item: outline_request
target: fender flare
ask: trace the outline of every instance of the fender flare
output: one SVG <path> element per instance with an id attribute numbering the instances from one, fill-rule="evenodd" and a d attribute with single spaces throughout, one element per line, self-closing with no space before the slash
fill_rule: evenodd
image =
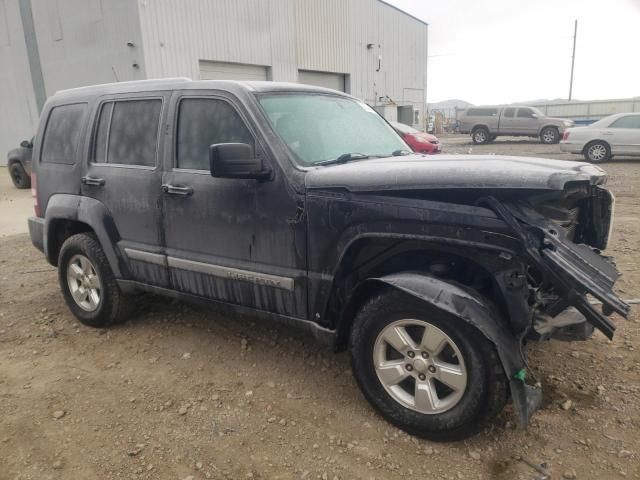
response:
<path id="1" fill-rule="evenodd" d="M 544 124 L 544 125 L 538 128 L 537 136 L 539 136 L 541 135 L 543 130 L 547 128 L 555 128 L 558 132 L 561 138 L 562 136 L 561 131 L 561 127 L 557 125 L 551 124 Z"/>
<path id="2" fill-rule="evenodd" d="M 495 320 L 501 316 L 485 299 L 476 292 L 463 286 L 446 282 L 422 272 L 400 272 L 381 277 L 368 279 L 362 285 L 377 283 L 399 290 L 418 299 L 443 312 L 453 316 L 473 326 L 494 344 L 510 386 L 511 395 L 518 415 L 518 423 L 524 427 L 533 413 L 541 405 L 542 395 L 540 388 L 527 385 L 522 377 L 522 373 L 526 367 L 520 348 L 521 340 L 506 329 L 505 323 Z"/>
<path id="3" fill-rule="evenodd" d="M 22 164 L 22 160 L 18 157 L 12 156 L 14 157 L 8 157 L 7 162 L 7 167 L 9 167 L 14 164 L 17 163 L 18 163 Z M 24 164 L 23 167 L 24 169 Z"/>
<path id="4" fill-rule="evenodd" d="M 114 220 L 104 204 L 93 198 L 69 194 L 58 194 L 50 197 L 46 207 L 44 231 L 44 251 L 47 259 L 53 266 L 57 262 L 49 242 L 49 236 L 53 224 L 58 220 L 69 220 L 83 223 L 89 226 L 95 233 L 116 278 L 123 278 L 122 274 L 127 271 L 126 263 L 116 246 L 120 238 Z"/>
<path id="5" fill-rule="evenodd" d="M 491 135 L 493 134 L 490 128 L 487 124 L 478 123 L 478 124 L 473 125 L 472 129 L 471 127 L 469 134 L 473 134 L 474 131 L 480 128 L 485 128 Z"/>

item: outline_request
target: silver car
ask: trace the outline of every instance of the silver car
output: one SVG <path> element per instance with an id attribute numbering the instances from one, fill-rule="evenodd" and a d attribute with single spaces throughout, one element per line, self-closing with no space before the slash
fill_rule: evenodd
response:
<path id="1" fill-rule="evenodd" d="M 635 156 L 640 156 L 640 113 L 621 113 L 606 117 L 586 127 L 570 128 L 566 130 L 560 143 L 561 151 L 577 154 L 583 154 L 586 160 L 593 163 L 600 163 L 611 159 L 614 155 Z"/>

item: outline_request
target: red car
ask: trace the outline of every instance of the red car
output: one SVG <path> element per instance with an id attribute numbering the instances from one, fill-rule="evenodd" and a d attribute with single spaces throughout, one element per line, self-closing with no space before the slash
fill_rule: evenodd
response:
<path id="1" fill-rule="evenodd" d="M 415 152 L 427 154 L 436 154 L 441 152 L 442 147 L 437 137 L 428 133 L 423 132 L 404 124 L 396 122 L 390 122 L 391 125 L 396 131 Z"/>

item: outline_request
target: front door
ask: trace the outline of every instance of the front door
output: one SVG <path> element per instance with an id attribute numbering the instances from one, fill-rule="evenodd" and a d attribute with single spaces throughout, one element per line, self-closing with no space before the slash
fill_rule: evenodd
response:
<path id="1" fill-rule="evenodd" d="M 521 107 L 517 109 L 516 116 L 514 119 L 514 130 L 516 134 L 523 135 L 530 135 L 534 136 L 537 135 L 538 124 L 538 120 L 534 115 L 535 112 L 530 108 L 526 107 Z"/>
<path id="2" fill-rule="evenodd" d="M 82 195 L 93 198 L 104 204 L 111 217 L 104 221 L 113 226 L 119 237 L 118 246 L 126 260 L 129 271 L 129 279 L 168 288 L 168 274 L 162 253 L 161 190 L 161 154 L 159 142 L 163 113 L 170 97 L 168 93 L 155 92 L 148 94 L 112 97 L 106 96 L 101 99 L 95 112 L 90 155 L 82 179 Z"/>
<path id="3" fill-rule="evenodd" d="M 200 92 L 175 92 L 172 99 L 170 116 L 175 121 L 166 147 L 167 152 L 163 182 L 164 225 L 167 260 L 173 288 L 179 291 L 230 303 L 300 318 L 306 318 L 306 228 L 299 213 L 304 201 L 291 189 L 274 159 L 269 157 L 267 147 L 260 141 L 246 115 L 234 99 L 224 94 L 212 95 L 210 91 Z M 273 171 L 273 177 L 266 181 L 214 178 L 210 175 L 208 152 L 210 145 L 219 143 L 248 143 Z"/>

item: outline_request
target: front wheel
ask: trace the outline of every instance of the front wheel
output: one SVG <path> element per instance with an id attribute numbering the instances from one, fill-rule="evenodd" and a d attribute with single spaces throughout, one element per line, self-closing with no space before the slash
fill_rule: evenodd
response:
<path id="1" fill-rule="evenodd" d="M 546 127 L 541 131 L 540 135 L 540 139 L 543 144 L 555 144 L 559 143 L 560 139 L 560 135 L 558 129 L 551 127 Z"/>
<path id="2" fill-rule="evenodd" d="M 472 136 L 472 140 L 474 144 L 485 144 L 489 142 L 490 136 L 489 131 L 484 127 L 479 127 L 473 131 Z"/>
<path id="3" fill-rule="evenodd" d="M 388 421 L 411 434 L 434 440 L 456 440 L 465 438 L 474 433 L 501 410 L 506 400 L 506 380 L 494 349 L 482 334 L 464 322 L 434 310 L 428 312 L 423 303 L 398 291 L 387 291 L 369 300 L 362 308 L 355 319 L 350 342 L 350 349 L 353 373 L 366 398 Z"/>
<path id="4" fill-rule="evenodd" d="M 59 283 L 66 302 L 72 313 L 84 324 L 92 327 L 103 328 L 125 320 L 134 308 L 131 299 L 122 292 L 119 287 L 100 244 L 94 234 L 88 233 L 72 235 L 63 243 L 58 260 L 58 269 Z"/>

